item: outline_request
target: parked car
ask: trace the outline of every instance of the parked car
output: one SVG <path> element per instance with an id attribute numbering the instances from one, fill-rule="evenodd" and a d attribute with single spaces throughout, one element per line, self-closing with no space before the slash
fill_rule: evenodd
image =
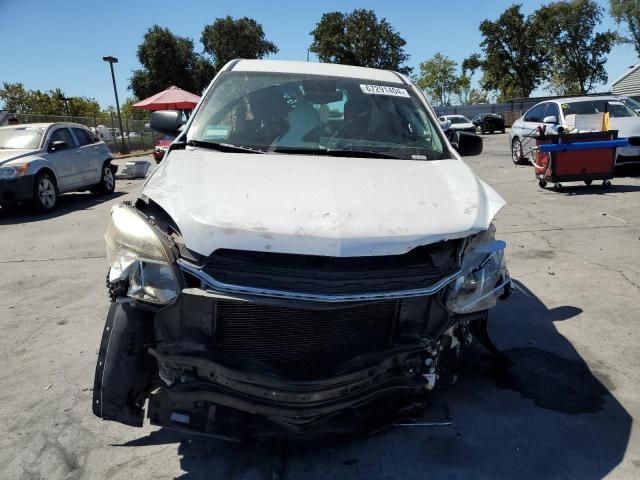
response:
<path id="1" fill-rule="evenodd" d="M 485 113 L 476 115 L 471 122 L 479 129 L 481 133 L 492 133 L 496 131 L 500 131 L 501 133 L 505 133 L 505 123 L 503 118 L 501 115 L 493 113 Z"/>
<path id="2" fill-rule="evenodd" d="M 610 119 L 610 128 L 617 131 L 620 138 L 640 135 L 640 115 L 634 110 L 625 105 L 617 96 L 588 96 L 563 98 L 546 101 L 536 104 L 521 117 L 513 123 L 510 132 L 510 140 L 512 156 L 512 160 L 515 164 L 526 163 L 530 153 L 535 144 L 533 137 L 538 127 L 551 127 L 565 125 L 567 115 L 576 114 L 580 115 L 604 113 L 608 111 Z M 616 150 L 616 167 L 640 164 L 640 147 L 628 146 Z"/>
<path id="3" fill-rule="evenodd" d="M 105 238 L 110 266 L 108 284 L 112 299 L 98 355 L 92 409 L 99 418 L 142 427 L 147 399 L 150 423 L 229 439 L 330 434 L 372 430 L 424 405 L 430 390 L 453 381 L 453 365 L 474 331 L 485 332 L 488 310 L 512 289 L 503 254 L 505 243 L 496 239 L 492 219 L 505 202 L 459 158 L 482 152 L 482 138 L 458 131 L 449 144 L 422 92 L 408 78 L 394 72 L 343 65 L 259 60 L 236 60 L 223 67 L 181 133 L 179 112 L 154 112 L 150 122 L 155 131 L 178 137 L 159 167 L 150 175 L 137 201 L 113 207 Z M 320 115 L 321 110 L 339 111 L 340 115 Z"/>
<path id="4" fill-rule="evenodd" d="M 451 131 L 461 131 L 471 133 L 476 133 L 476 127 L 469 119 L 462 115 L 445 115 L 439 118 L 441 122 L 449 120 L 451 123 L 448 129 Z"/>
<path id="5" fill-rule="evenodd" d="M 170 136 L 166 136 L 159 140 L 154 149 L 153 155 L 156 163 L 160 163 L 164 157 L 165 154 L 168 149 L 174 138 Z"/>
<path id="6" fill-rule="evenodd" d="M 115 187 L 115 176 L 111 163 L 112 155 L 105 143 L 99 140 L 93 132 L 83 125 L 71 123 L 40 123 L 0 127 L 0 203 L 19 202 L 30 202 L 37 211 L 49 211 L 55 208 L 59 194 L 70 191 L 91 190 L 97 193 L 112 193 Z"/>

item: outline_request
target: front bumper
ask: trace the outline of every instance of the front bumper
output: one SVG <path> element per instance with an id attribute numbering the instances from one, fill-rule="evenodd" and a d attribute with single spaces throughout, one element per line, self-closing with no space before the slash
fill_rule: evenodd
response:
<path id="1" fill-rule="evenodd" d="M 33 198 L 34 175 L 27 175 L 11 180 L 0 180 L 0 202 L 8 202 L 29 200 Z"/>
<path id="2" fill-rule="evenodd" d="M 418 374 L 424 362 L 424 347 L 412 346 L 385 352 L 369 367 L 350 373 L 316 381 L 288 381 L 269 374 L 233 369 L 209 359 L 182 355 L 164 355 L 151 351 L 160 364 L 198 370 L 198 381 L 165 387 L 151 394 L 149 404 L 149 417 L 152 424 L 237 440 L 249 437 L 317 434 L 370 429 L 388 422 L 402 409 L 421 401 L 428 390 L 428 382 Z M 389 409 L 390 404 L 395 404 L 395 408 Z"/>

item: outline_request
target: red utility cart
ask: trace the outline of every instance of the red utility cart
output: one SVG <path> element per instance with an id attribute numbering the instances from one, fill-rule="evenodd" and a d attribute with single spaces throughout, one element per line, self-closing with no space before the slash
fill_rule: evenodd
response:
<path id="1" fill-rule="evenodd" d="M 627 144 L 627 140 L 617 140 L 618 131 L 612 130 L 611 131 L 549 135 L 543 135 L 536 137 L 536 147 L 533 152 L 533 161 L 536 177 L 539 181 L 539 186 L 543 188 L 549 183 L 554 183 L 554 189 L 559 190 L 563 187 L 561 182 L 583 182 L 587 185 L 591 184 L 593 180 L 603 180 L 603 187 L 611 186 L 610 180 L 614 175 L 616 148 Z"/>

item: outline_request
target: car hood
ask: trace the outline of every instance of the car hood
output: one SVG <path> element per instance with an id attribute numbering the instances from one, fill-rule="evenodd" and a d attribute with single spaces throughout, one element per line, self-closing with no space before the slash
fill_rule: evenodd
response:
<path id="1" fill-rule="evenodd" d="M 419 246 L 447 239 L 461 238 L 487 228 L 495 215 L 505 202 L 494 190 L 477 178 L 466 164 L 457 159 L 426 161 L 270 154 L 225 153 L 199 149 L 174 150 L 146 182 L 142 194 L 156 203 L 170 215 L 180 230 L 187 248 L 205 256 L 220 248 L 330 256 L 357 256 L 401 254 Z"/>
<path id="2" fill-rule="evenodd" d="M 450 129 L 454 130 L 458 129 L 462 129 L 475 128 L 475 126 L 473 123 L 469 122 L 467 123 L 462 123 L 452 124 L 450 127 Z"/>
<path id="3" fill-rule="evenodd" d="M 40 150 L 28 149 L 0 149 L 0 165 L 2 165 L 21 158 L 32 155 L 38 152 Z"/>

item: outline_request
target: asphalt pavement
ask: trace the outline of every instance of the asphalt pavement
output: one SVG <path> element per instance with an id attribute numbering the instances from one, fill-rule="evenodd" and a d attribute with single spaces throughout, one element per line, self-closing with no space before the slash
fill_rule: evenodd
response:
<path id="1" fill-rule="evenodd" d="M 0 478 L 5 479 L 316 479 L 340 478 L 359 479 L 561 479 L 640 478 L 640 435 L 632 420 L 640 415 L 640 337 L 638 319 L 640 291 L 640 179 L 615 179 L 611 188 L 566 185 L 562 192 L 540 189 L 530 167 L 511 164 L 507 134 L 486 135 L 483 155 L 466 159 L 473 169 L 509 202 L 496 219 L 498 237 L 507 241 L 509 267 L 519 290 L 491 313 L 490 334 L 513 363 L 508 371 L 496 369 L 479 345 L 466 352 L 456 385 L 434 393 L 423 422 L 449 424 L 440 426 L 396 426 L 370 436 L 301 444 L 233 444 L 145 426 L 138 429 L 100 420 L 91 413 L 91 391 L 98 344 L 108 306 L 105 278 L 107 268 L 103 237 L 110 206 L 135 197 L 142 185 L 142 180 L 119 180 L 116 193 L 108 198 L 81 193 L 61 196 L 59 208 L 49 215 L 28 215 L 18 209 L 0 212 Z"/>

